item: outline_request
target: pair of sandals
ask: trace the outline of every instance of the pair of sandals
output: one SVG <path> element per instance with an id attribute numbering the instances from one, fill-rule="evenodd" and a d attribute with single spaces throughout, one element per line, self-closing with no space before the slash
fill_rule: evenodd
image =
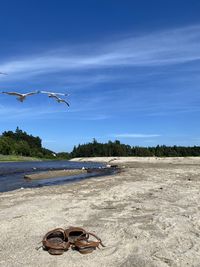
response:
<path id="1" fill-rule="evenodd" d="M 61 228 L 57 228 L 53 230 L 48 232 L 44 237 L 42 241 L 43 249 L 48 251 L 50 255 L 61 255 L 71 247 L 73 250 L 77 250 L 78 251 L 82 254 L 86 254 L 91 253 L 98 248 L 100 244 L 103 247 L 105 247 L 102 242 L 100 238 L 95 235 L 95 234 L 88 232 L 82 228 L 78 227 L 69 227 L 69 228 L 65 230 Z M 97 240 L 89 240 L 90 236 L 94 237 Z"/>

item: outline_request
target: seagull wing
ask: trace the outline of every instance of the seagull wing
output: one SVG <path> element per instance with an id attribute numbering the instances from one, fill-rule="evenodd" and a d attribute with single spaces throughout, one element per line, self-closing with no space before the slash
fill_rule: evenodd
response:
<path id="1" fill-rule="evenodd" d="M 65 93 L 55 93 L 56 95 L 67 96 L 69 95 Z"/>
<path id="2" fill-rule="evenodd" d="M 1 92 L 5 94 L 11 95 L 20 96 L 18 97 L 22 96 L 22 94 L 15 92 Z"/>
<path id="3" fill-rule="evenodd" d="M 39 92 L 40 91 L 35 91 L 33 92 L 32 92 L 24 94 L 26 96 L 35 95 L 33 94 L 38 94 Z"/>
<path id="4" fill-rule="evenodd" d="M 70 106 L 68 102 L 64 100 L 62 101 L 68 105 L 66 106 Z"/>
<path id="5" fill-rule="evenodd" d="M 68 94 L 64 93 L 51 92 L 45 91 L 40 91 L 41 93 L 48 94 L 54 96 L 52 95 L 57 95 L 68 96 Z"/>
<path id="6" fill-rule="evenodd" d="M 46 91 L 40 91 L 41 93 L 48 94 L 54 94 L 54 93 Z"/>
<path id="7" fill-rule="evenodd" d="M 64 103 L 68 105 L 66 106 L 69 106 L 69 104 L 66 100 L 62 99 L 59 98 L 59 101 Z"/>

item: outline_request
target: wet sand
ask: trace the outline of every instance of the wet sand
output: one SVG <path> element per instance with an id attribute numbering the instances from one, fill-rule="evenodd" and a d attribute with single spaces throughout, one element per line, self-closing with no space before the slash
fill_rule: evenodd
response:
<path id="1" fill-rule="evenodd" d="M 0 194 L 0 234 L 1 238 L 0 247 L 0 266 L 69 266 L 73 267 L 92 266 L 98 267 L 103 266 L 157 267 L 176 266 L 200 266 L 200 158 L 173 158 L 169 159 L 131 158 L 89 158 L 90 161 L 108 162 L 108 164 L 119 164 L 122 168 L 122 172 L 112 176 L 103 177 L 86 180 L 73 184 L 32 189 L 20 190 Z M 61 256 L 52 256 L 41 249 L 37 251 L 35 248 L 46 232 L 56 227 L 66 227 L 71 225 L 80 226 L 99 235 L 107 247 L 87 255 L 82 255 L 75 251 L 70 250 Z M 89 159 L 77 159 L 83 161 Z"/>

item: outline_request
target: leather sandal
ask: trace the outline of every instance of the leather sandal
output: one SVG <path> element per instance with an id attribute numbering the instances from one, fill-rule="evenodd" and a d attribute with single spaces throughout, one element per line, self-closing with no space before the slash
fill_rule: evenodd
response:
<path id="1" fill-rule="evenodd" d="M 77 241 L 79 239 L 83 240 L 87 240 L 89 237 L 88 233 L 82 228 L 78 227 L 71 227 L 73 226 L 69 227 L 69 228 L 65 230 L 65 234 L 68 238 L 68 240 L 70 244 L 74 244 L 76 240 Z"/>
<path id="2" fill-rule="evenodd" d="M 87 236 L 88 234 L 88 239 L 90 235 L 96 238 L 98 240 L 96 241 L 86 239 L 82 239 L 81 236 L 75 241 L 73 246 L 72 247 L 73 249 L 78 251 L 82 254 L 85 254 L 92 253 L 97 247 L 98 249 L 100 244 L 103 248 L 104 247 L 106 246 L 102 243 L 101 239 L 94 234 L 89 232 L 86 232 Z"/>
<path id="3" fill-rule="evenodd" d="M 50 255 L 60 255 L 62 254 L 69 249 L 70 245 L 68 238 L 65 233 L 64 229 L 60 228 L 57 228 L 53 230 L 48 232 L 43 238 L 42 242 L 43 246 L 43 249 L 48 251 Z"/>

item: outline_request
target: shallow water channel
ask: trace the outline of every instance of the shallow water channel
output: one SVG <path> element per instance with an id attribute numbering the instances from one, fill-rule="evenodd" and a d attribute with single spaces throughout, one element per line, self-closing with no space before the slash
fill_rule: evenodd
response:
<path id="1" fill-rule="evenodd" d="M 40 162 L 0 162 L 0 192 L 4 192 L 22 188 L 32 188 L 45 186 L 66 184 L 66 183 L 78 181 L 92 177 L 106 175 L 114 173 L 114 170 L 110 170 L 104 169 L 106 170 L 102 172 L 95 171 L 97 169 L 100 167 L 105 167 L 105 165 L 100 163 L 79 162 L 61 161 L 44 161 Z M 95 170 L 91 173 L 82 174 L 74 176 L 58 177 L 48 179 L 38 180 L 28 180 L 24 179 L 24 175 L 27 174 L 35 173 L 43 171 L 53 170 L 70 169 L 81 169 L 82 167 L 94 169 Z"/>

